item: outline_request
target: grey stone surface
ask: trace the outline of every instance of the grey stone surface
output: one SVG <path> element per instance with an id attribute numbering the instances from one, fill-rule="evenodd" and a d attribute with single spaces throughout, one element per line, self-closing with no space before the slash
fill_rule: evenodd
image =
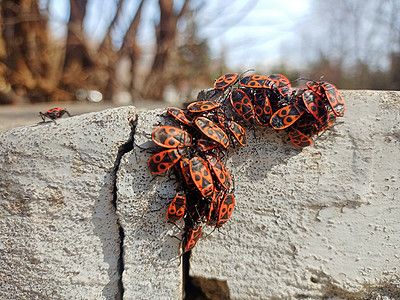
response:
<path id="1" fill-rule="evenodd" d="M 236 207 L 230 220 L 219 230 L 205 229 L 191 256 L 190 273 L 193 277 L 212 278 L 227 282 L 232 299 L 332 299 L 349 299 L 367 286 L 380 284 L 387 277 L 399 278 L 400 216 L 399 202 L 400 178 L 400 92 L 342 91 L 348 110 L 335 126 L 314 139 L 314 145 L 301 150 L 291 145 L 287 133 L 266 128 L 248 129 L 248 145 L 230 150 L 227 166 L 235 180 Z M 163 121 L 164 109 L 146 111 L 139 114 L 135 122 L 135 108 L 126 107 L 59 120 L 57 126 L 53 122 L 12 129 L 0 134 L 0 299 L 117 299 L 123 294 L 123 299 L 182 299 L 182 267 L 180 255 L 181 222 L 174 226 L 165 222 L 168 203 L 175 195 L 178 184 L 166 176 L 153 178 L 147 168 L 150 153 L 142 150 L 150 139 L 150 132 Z M 134 140 L 133 150 L 125 148 L 133 134 Z M 383 297 L 391 293 L 377 295 Z"/>
<path id="2" fill-rule="evenodd" d="M 119 292 L 118 284 L 120 277 L 118 266 L 118 261 L 120 254 L 120 235 L 113 203 L 114 169 L 119 148 L 128 141 L 131 135 L 131 121 L 135 116 L 135 110 L 132 106 L 58 120 L 56 125 L 52 122 L 13 129 L 0 134 L 0 299 L 114 299 Z"/>
<path id="3" fill-rule="evenodd" d="M 17 127 L 25 126 L 37 123 L 42 120 L 41 119 L 38 112 L 44 112 L 54 107 L 60 107 L 65 108 L 74 116 L 76 116 L 88 113 L 101 111 L 107 109 L 121 107 L 118 104 L 111 102 L 89 103 L 91 102 L 52 102 L 50 103 L 44 102 L 42 103 L 28 104 L 28 103 L 21 105 L 2 105 L 0 108 L 0 132 L 8 130 Z M 133 104 L 137 112 L 143 111 L 145 110 L 159 108 L 167 106 L 167 103 L 160 101 L 156 102 L 143 100 L 136 100 Z"/>
<path id="4" fill-rule="evenodd" d="M 117 184 L 118 190 L 118 214 L 125 233 L 124 244 L 124 270 L 123 274 L 124 294 L 124 299 L 182 299 L 182 265 L 180 259 L 180 245 L 181 232 L 179 228 L 167 223 L 166 212 L 170 199 L 175 196 L 174 182 L 165 177 L 160 176 L 153 178 L 146 165 L 152 153 L 142 150 L 141 147 L 146 147 L 153 129 L 164 119 L 159 117 L 166 110 L 160 109 L 145 112 L 139 115 L 135 133 L 135 144 L 134 151 L 128 153 L 122 158 L 119 170 L 117 174 L 118 178 Z"/>
<path id="5" fill-rule="evenodd" d="M 342 91 L 347 107 L 346 115 L 339 119 L 335 126 L 314 139 L 314 144 L 302 150 L 295 149 L 287 139 L 286 132 L 277 133 L 269 128 L 255 131 L 257 138 L 249 138 L 248 145 L 231 153 L 227 165 L 235 179 L 236 194 L 236 205 L 230 220 L 217 232 L 199 240 L 193 251 L 191 261 L 191 275 L 227 281 L 232 299 L 319 299 L 341 295 L 347 300 L 351 293 L 365 289 L 367 284 L 379 284 L 386 276 L 399 275 L 400 221 L 400 92 L 354 91 Z"/>

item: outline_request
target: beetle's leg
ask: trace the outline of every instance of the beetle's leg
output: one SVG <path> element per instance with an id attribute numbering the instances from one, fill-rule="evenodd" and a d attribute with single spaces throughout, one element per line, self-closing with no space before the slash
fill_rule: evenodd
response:
<path id="1" fill-rule="evenodd" d="M 45 115 L 41 112 L 39 112 L 39 116 L 42 118 L 42 122 L 45 122 Z"/>

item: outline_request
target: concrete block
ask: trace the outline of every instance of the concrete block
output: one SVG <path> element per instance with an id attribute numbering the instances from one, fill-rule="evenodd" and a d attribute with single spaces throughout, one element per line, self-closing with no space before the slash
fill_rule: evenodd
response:
<path id="1" fill-rule="evenodd" d="M 159 116 L 164 113 L 166 109 L 159 109 L 144 112 L 139 115 L 135 131 L 134 144 L 134 150 L 123 156 L 117 175 L 117 210 L 124 233 L 124 270 L 123 275 L 124 299 L 182 299 L 182 265 L 180 261 L 180 239 L 181 232 L 178 227 L 166 223 L 166 213 L 169 202 L 175 195 L 174 183 L 166 177 L 159 176 L 155 178 L 148 170 L 147 163 L 152 154 L 138 147 L 147 147 L 152 130 L 164 120 Z"/>
<path id="2" fill-rule="evenodd" d="M 119 262 L 120 256 L 120 235 L 115 212 L 114 183 L 119 150 L 131 137 L 132 132 L 131 123 L 135 116 L 135 108 L 128 107 L 57 120 L 57 124 L 50 122 L 12 129 L 0 134 L 0 299 L 114 299 L 121 294 Z"/>
<path id="3" fill-rule="evenodd" d="M 166 223 L 168 201 L 174 197 L 179 184 L 167 176 L 154 178 L 146 168 L 150 153 L 141 149 L 150 139 L 150 132 L 163 122 L 164 109 L 136 113 L 134 108 L 127 107 L 58 120 L 56 126 L 53 122 L 13 129 L 0 134 L 0 299 L 182 299 L 183 278 L 191 282 L 213 282 L 219 293 L 234 299 L 348 299 L 376 287 L 377 295 L 390 297 L 397 291 L 393 285 L 382 286 L 385 279 L 398 278 L 400 236 L 399 232 L 400 144 L 400 92 L 342 91 L 348 110 L 334 127 L 315 138 L 313 146 L 300 150 L 291 145 L 286 132 L 264 128 L 248 129 L 248 145 L 229 150 L 227 166 L 235 180 L 236 207 L 231 218 L 220 230 L 206 229 L 191 254 L 190 267 L 191 278 L 184 278 L 180 254 L 181 222 L 176 226 Z"/>
<path id="4" fill-rule="evenodd" d="M 346 115 L 339 119 L 335 126 L 314 139 L 314 144 L 302 150 L 293 147 L 284 132 L 277 132 L 269 128 L 256 130 L 256 138 L 250 136 L 245 147 L 230 152 L 227 166 L 235 178 L 236 205 L 231 218 L 221 229 L 208 236 L 204 232 L 191 254 L 190 275 L 194 278 L 216 279 L 227 282 L 231 299 L 347 299 L 369 293 L 375 286 L 381 297 L 386 296 L 396 299 L 400 296 L 399 266 L 400 262 L 400 208 L 400 92 L 356 91 L 342 91 L 347 107 Z M 397 288 L 394 292 L 384 288 L 388 278 L 397 278 Z"/>

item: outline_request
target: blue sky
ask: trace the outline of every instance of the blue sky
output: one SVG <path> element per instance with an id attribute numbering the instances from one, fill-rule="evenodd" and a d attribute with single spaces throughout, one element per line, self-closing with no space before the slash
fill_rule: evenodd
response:
<path id="1" fill-rule="evenodd" d="M 257 1 L 236 1 L 232 7 L 227 12 L 228 17 L 235 19 L 234 15 L 239 15 L 243 14 L 243 18 L 239 18 L 235 23 L 226 24 L 225 28 L 217 25 L 224 23 L 224 18 L 219 18 L 214 26 L 205 26 L 206 36 L 210 37 L 211 46 L 217 53 L 222 51 L 221 47 L 226 47 L 229 61 L 234 65 L 268 64 L 273 63 L 280 59 L 282 55 L 295 50 L 293 46 L 298 38 L 297 34 L 296 25 L 304 19 L 308 10 L 309 0 L 271 0 L 267 1 L 263 0 Z M 212 38 L 214 29 L 218 34 Z"/>
<path id="2" fill-rule="evenodd" d="M 205 6 L 199 13 L 197 17 L 201 36 L 208 39 L 213 57 L 217 58 L 222 52 L 226 53 L 228 62 L 232 68 L 246 66 L 267 66 L 274 63 L 281 59 L 295 64 L 299 56 L 296 44 L 300 43 L 296 28 L 299 23 L 307 17 L 310 0 L 252 0 L 248 1 L 234 0 L 224 0 L 222 1 L 205 1 Z M 97 40 L 101 38 L 115 8 L 115 0 L 89 0 L 90 6 L 85 24 L 85 28 L 88 34 L 92 39 Z M 154 41 L 154 24 L 158 17 L 158 0 L 148 0 L 143 12 L 141 31 L 139 37 L 140 43 L 150 48 Z M 60 38 L 65 34 L 66 30 L 65 25 L 69 10 L 68 0 L 50 0 L 50 8 L 53 33 Z M 138 1 L 130 0 L 124 10 L 124 15 L 127 16 L 136 9 Z M 128 21 L 119 25 L 123 28 L 128 26 Z"/>

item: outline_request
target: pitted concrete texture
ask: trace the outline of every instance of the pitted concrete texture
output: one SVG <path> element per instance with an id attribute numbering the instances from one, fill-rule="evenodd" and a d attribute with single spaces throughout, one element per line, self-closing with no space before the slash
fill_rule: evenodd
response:
<path id="1" fill-rule="evenodd" d="M 390 276 L 399 276 L 400 250 L 400 92 L 352 91 L 342 91 L 346 104 L 346 113 L 335 126 L 314 139 L 314 145 L 299 151 L 293 147 L 284 132 L 277 133 L 270 129 L 256 131 L 257 138 L 248 138 L 248 145 L 230 153 L 227 166 L 235 178 L 236 205 L 230 220 L 221 229 L 204 238 L 200 238 L 192 254 L 190 275 L 196 277 L 214 278 L 227 281 L 232 299 L 349 299 L 361 294 L 368 284 L 378 286 Z M 381 295 L 397 300 L 400 295 L 386 294 L 383 287 Z"/>
<path id="2" fill-rule="evenodd" d="M 124 299 L 182 299 L 182 265 L 180 259 L 180 237 L 181 232 L 178 227 L 168 224 L 166 218 L 166 211 L 170 201 L 175 195 L 174 183 L 165 176 L 154 178 L 147 168 L 147 163 L 152 154 L 142 149 L 143 147 L 147 148 L 151 132 L 163 119 L 160 115 L 164 113 L 164 108 L 145 112 L 139 115 L 136 127 L 134 143 L 134 150 L 123 156 L 117 175 L 117 199 L 117 211 L 125 234 L 124 241 L 124 270 L 123 275 Z"/>
<path id="3" fill-rule="evenodd" d="M 377 286 L 377 299 L 395 299 L 394 289 L 387 290 L 381 283 L 387 278 L 399 278 L 400 216 L 400 92 L 342 91 L 347 111 L 334 127 L 313 138 L 315 144 L 302 150 L 291 145 L 286 132 L 264 127 L 248 128 L 248 145 L 230 150 L 226 164 L 235 181 L 236 205 L 231 218 L 221 229 L 206 228 L 191 255 L 190 274 L 201 282 L 214 281 L 228 287 L 231 299 L 354 299 L 369 287 Z M 51 122 L 9 130 L 0 134 L 0 258 L 0 299 L 182 299 L 182 266 L 179 247 L 183 224 L 171 225 L 166 223 L 166 210 L 180 185 L 173 178 L 160 176 L 153 178 L 147 168 L 147 163 L 152 154 L 142 149 L 149 146 L 150 134 L 155 127 L 169 121 L 162 117 L 164 109 L 147 111 L 137 114 L 131 106 L 58 120 L 56 125 Z"/>
<path id="4" fill-rule="evenodd" d="M 131 122 L 135 116 L 135 108 L 128 107 L 57 120 L 57 124 L 51 122 L 13 129 L 0 134 L 0 295 L 0 299 L 114 299 L 120 293 L 118 261 L 120 256 L 120 237 L 114 205 L 114 168 L 119 148 L 131 138 Z"/>

